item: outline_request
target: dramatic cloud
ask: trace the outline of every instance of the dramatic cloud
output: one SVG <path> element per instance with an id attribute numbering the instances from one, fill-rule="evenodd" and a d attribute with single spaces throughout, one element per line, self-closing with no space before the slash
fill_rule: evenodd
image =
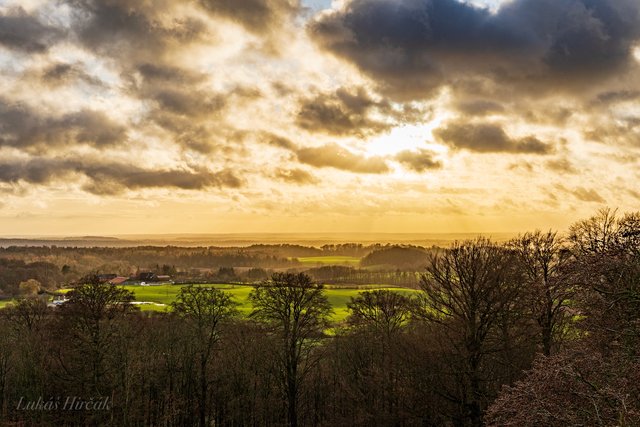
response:
<path id="1" fill-rule="evenodd" d="M 378 103 L 371 99 L 367 93 L 361 89 L 354 93 L 348 91 L 341 89 L 330 95 L 323 94 L 303 101 L 297 119 L 297 124 L 307 130 L 335 135 L 349 135 L 364 136 L 381 132 L 390 128 L 391 124 L 382 122 L 369 118 L 369 112 L 374 109 L 382 110 L 388 113 L 390 109 L 387 103 Z"/>
<path id="2" fill-rule="evenodd" d="M 232 172 L 227 170 L 213 172 L 206 169 L 194 170 L 168 169 L 145 169 L 132 164 L 105 162 L 99 162 L 94 159 L 58 159 L 36 158 L 30 160 L 22 161 L 0 162 L 0 182 L 11 183 L 26 182 L 36 184 L 44 184 L 76 174 L 84 175 L 90 182 L 84 186 L 85 190 L 95 194 L 117 194 L 127 189 L 162 188 L 177 188 L 187 190 L 199 190 L 215 187 L 239 188 L 243 182 Z"/>
<path id="3" fill-rule="evenodd" d="M 544 143 L 532 136 L 519 139 L 514 139 L 507 135 L 504 130 L 500 126 L 492 124 L 477 124 L 455 123 L 449 123 L 449 124 L 442 128 L 436 130 L 434 133 L 440 140 L 456 148 L 465 149 L 481 153 L 497 153 L 501 152 L 510 153 L 539 154 L 548 154 L 554 150 L 550 145 Z"/>
<path id="4" fill-rule="evenodd" d="M 138 65 L 136 70 L 143 78 L 146 85 L 166 85 L 167 83 L 171 83 L 185 85 L 191 85 L 199 83 L 203 81 L 205 77 L 202 74 L 196 73 L 188 69 L 170 65 L 157 63 L 143 63 Z"/>
<path id="5" fill-rule="evenodd" d="M 296 153 L 299 161 L 306 164 L 317 167 L 332 167 L 337 169 L 359 173 L 364 173 L 377 174 L 389 172 L 389 167 L 384 159 L 376 156 L 372 157 L 365 157 L 355 154 L 336 144 L 329 144 L 321 147 L 301 148 L 296 151 Z"/>
<path id="6" fill-rule="evenodd" d="M 413 151 L 407 150 L 401 152 L 396 155 L 395 159 L 406 167 L 417 172 L 422 172 L 433 169 L 438 169 L 442 167 L 442 163 L 434 159 L 434 153 L 426 150 L 421 150 Z"/>
<path id="7" fill-rule="evenodd" d="M 495 12 L 456 0 L 347 0 L 342 8 L 323 15 L 311 25 L 311 32 L 319 44 L 329 51 L 355 64 L 360 70 L 369 75 L 389 94 L 397 98 L 417 98 L 429 95 L 434 89 L 444 84 L 455 84 L 456 80 L 470 75 L 488 77 L 504 83 L 556 86 L 560 83 L 574 87 L 585 82 L 605 78 L 629 67 L 635 63 L 632 50 L 640 38 L 640 4 L 635 0 L 516 0 L 505 3 Z"/>
<path id="8" fill-rule="evenodd" d="M 205 9 L 218 16 L 222 16 L 239 23 L 249 30 L 254 32 L 261 33 L 274 30 L 274 27 L 281 23 L 287 15 L 293 15 L 298 9 L 298 5 L 297 1 L 285 0 L 200 0 L 200 4 L 202 4 Z"/>
<path id="9" fill-rule="evenodd" d="M 277 178 L 286 182 L 298 184 L 314 184 L 318 183 L 318 179 L 308 172 L 302 169 L 295 168 L 297 169 L 281 169 L 276 172 L 276 176 Z"/>
<path id="10" fill-rule="evenodd" d="M 115 122 L 102 112 L 85 109 L 76 112 L 64 114 L 60 116 L 47 116 L 26 105 L 11 102 L 6 99 L 0 98 L 0 146 L 27 148 L 35 146 L 50 147 L 78 144 L 86 144 L 98 147 L 104 147 L 126 142 L 127 131 L 125 127 Z"/>
<path id="11" fill-rule="evenodd" d="M 640 2 L 634 0 L 119 0 L 0 0 L 0 193 L 8 199 L 0 213 L 0 233 L 80 233 L 79 223 L 64 222 L 66 217 L 93 218 L 97 205 L 111 226 L 86 219 L 84 229 L 102 232 L 155 232 L 176 227 L 175 231 L 204 232 L 322 230 L 363 231 L 519 231 L 533 228 L 566 227 L 566 219 L 591 214 L 596 204 L 606 202 L 624 209 L 637 205 L 640 159 Z M 37 228 L 31 214 L 41 209 L 43 219 Z M 162 206 L 154 214 L 140 206 Z"/>
<path id="12" fill-rule="evenodd" d="M 219 96 L 201 96 L 195 97 L 193 93 L 186 91 L 167 89 L 154 94 L 153 99 L 155 99 L 163 110 L 167 110 L 180 115 L 186 115 L 191 117 L 195 117 L 201 115 L 207 115 L 220 110 L 224 105 L 224 99 Z"/>
<path id="13" fill-rule="evenodd" d="M 47 25 L 42 22 L 35 16 L 28 14 L 22 7 L 13 7 L 0 14 L 0 45 L 13 49 L 30 53 L 38 53 L 46 51 L 49 47 L 62 38 L 64 32 L 60 29 Z"/>
<path id="14" fill-rule="evenodd" d="M 90 0 L 62 0 L 73 10 L 71 26 L 78 40 L 89 49 L 120 58 L 120 65 L 127 65 L 127 62 L 134 63 L 145 59 L 158 61 L 165 52 L 204 38 L 208 30 L 202 20 L 193 17 L 177 15 L 176 6 L 181 3 L 186 4 L 186 2 L 175 2 L 168 1 L 148 2 L 144 0 L 114 0 L 110 1 Z"/>
<path id="15" fill-rule="evenodd" d="M 382 174 L 390 171 L 389 167 L 385 158 L 380 156 L 366 156 L 354 153 L 337 144 L 333 143 L 315 147 L 302 147 L 287 139 L 276 135 L 267 134 L 262 136 L 262 142 L 291 152 L 299 162 L 319 168 L 329 167 L 341 170 L 355 173 L 376 174 Z"/>
<path id="16" fill-rule="evenodd" d="M 53 63 L 42 69 L 38 75 L 34 76 L 37 82 L 41 82 L 48 86 L 55 87 L 63 86 L 72 84 L 76 82 L 83 82 L 87 84 L 98 86 L 103 86 L 103 83 L 99 79 L 89 75 L 85 69 L 81 64 L 59 63 Z"/>
<path id="17" fill-rule="evenodd" d="M 620 91 L 609 91 L 598 94 L 597 99 L 597 104 L 604 104 L 608 105 L 614 103 L 623 102 L 634 101 L 640 98 L 640 90 L 622 90 Z"/>

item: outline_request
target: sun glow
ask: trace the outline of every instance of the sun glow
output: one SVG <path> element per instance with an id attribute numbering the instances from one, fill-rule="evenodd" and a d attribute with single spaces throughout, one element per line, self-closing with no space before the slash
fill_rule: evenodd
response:
<path id="1" fill-rule="evenodd" d="M 432 131 L 440 126 L 442 119 L 436 119 L 428 123 L 417 125 L 407 125 L 395 128 L 383 135 L 377 137 L 368 142 L 365 149 L 367 154 L 371 155 L 382 156 L 394 155 L 404 150 L 429 149 L 435 151 L 443 151 L 447 149 L 437 144 L 432 144 L 433 138 Z"/>

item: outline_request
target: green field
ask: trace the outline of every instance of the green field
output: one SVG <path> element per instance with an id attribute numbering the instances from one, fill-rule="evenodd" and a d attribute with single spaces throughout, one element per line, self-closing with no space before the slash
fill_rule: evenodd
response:
<path id="1" fill-rule="evenodd" d="M 168 311 L 172 302 L 174 301 L 183 285 L 170 285 L 150 286 L 128 285 L 122 287 L 134 293 L 135 301 L 145 303 L 137 305 L 144 311 Z M 324 290 L 334 310 L 332 318 L 333 322 L 341 322 L 348 316 L 347 304 L 352 297 L 357 297 L 359 293 L 369 290 L 378 289 L 387 289 L 407 295 L 411 295 L 418 291 L 400 288 L 393 288 L 383 285 L 368 285 L 351 288 L 329 286 Z M 246 285 L 220 284 L 195 285 L 195 286 L 212 287 L 222 290 L 231 294 L 241 314 L 246 316 L 251 312 L 252 307 L 248 297 L 254 286 Z M 0 304 L 0 310 L 13 302 L 12 300 L 2 300 Z M 71 289 L 67 289 L 60 292 L 66 293 Z"/>
<path id="2" fill-rule="evenodd" d="M 124 286 L 124 288 L 133 292 L 135 296 L 136 301 L 155 303 L 141 305 L 140 308 L 145 311 L 165 311 L 169 309 L 169 305 L 174 301 L 181 287 L 180 285 L 143 286 L 133 285 L 135 286 Z M 361 289 L 339 288 L 327 288 L 325 291 L 330 302 L 334 309 L 333 321 L 339 322 L 344 320 L 348 314 L 346 303 L 349 302 L 351 297 L 355 297 L 365 290 Z M 213 285 L 200 285 L 198 286 L 214 287 L 230 293 L 239 305 L 238 308 L 242 314 L 248 315 L 252 309 L 251 304 L 248 300 L 248 295 L 254 287 L 247 285 L 238 285 L 217 284 Z M 374 289 L 387 289 L 403 293 L 409 295 L 418 291 L 406 289 L 379 286 Z"/>
<path id="3" fill-rule="evenodd" d="M 298 261 L 306 265 L 344 265 L 357 266 L 360 262 L 360 258 L 356 257 L 346 256 L 319 256 L 315 257 L 297 257 Z"/>

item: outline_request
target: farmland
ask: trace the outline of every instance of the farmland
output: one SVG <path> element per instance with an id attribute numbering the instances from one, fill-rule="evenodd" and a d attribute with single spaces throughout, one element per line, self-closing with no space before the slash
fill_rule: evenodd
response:
<path id="1" fill-rule="evenodd" d="M 145 286 L 132 285 L 123 287 L 133 292 L 135 296 L 136 301 L 155 303 L 141 305 L 141 309 L 145 311 L 165 311 L 169 309 L 169 305 L 174 301 L 180 290 L 181 286 L 177 285 Z M 355 297 L 365 290 L 353 288 L 327 288 L 325 291 L 329 300 L 333 307 L 334 311 L 332 319 L 337 322 L 344 320 L 348 314 L 347 305 L 351 297 Z M 253 288 L 249 285 L 215 284 L 213 285 L 200 285 L 198 286 L 214 287 L 230 293 L 238 304 L 238 308 L 241 314 L 246 315 L 250 313 L 252 307 L 248 299 L 249 294 Z M 372 285 L 369 289 L 387 289 L 403 293 L 408 295 L 418 292 L 414 290 L 398 288 L 392 288 Z"/>
<path id="2" fill-rule="evenodd" d="M 176 298 L 182 287 L 188 285 L 167 285 L 151 286 L 127 285 L 121 287 L 134 293 L 135 300 L 134 304 L 138 305 L 142 311 L 154 311 L 163 312 L 169 310 L 171 304 Z M 386 289 L 408 295 L 414 294 L 419 291 L 410 289 L 394 287 L 383 285 L 367 285 L 355 287 L 335 287 L 330 285 L 325 288 L 326 295 L 334 310 L 332 317 L 333 322 L 341 322 L 348 316 L 347 304 L 352 297 L 357 297 L 361 292 L 377 289 Z M 206 284 L 193 286 L 200 286 L 220 289 L 231 294 L 241 315 L 248 316 L 252 308 L 251 304 L 248 298 L 253 286 L 249 285 L 227 284 Z M 11 303 L 15 300 L 2 300 L 0 304 L 0 310 Z M 61 289 L 60 293 L 67 293 L 72 289 Z"/>
<path id="3" fill-rule="evenodd" d="M 310 257 L 298 257 L 297 260 L 304 265 L 310 266 L 335 265 L 341 265 L 358 266 L 360 262 L 360 258 L 356 257 L 348 256 L 314 256 Z"/>

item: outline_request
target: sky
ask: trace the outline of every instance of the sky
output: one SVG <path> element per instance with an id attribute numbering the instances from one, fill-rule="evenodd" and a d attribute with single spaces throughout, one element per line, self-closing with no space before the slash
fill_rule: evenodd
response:
<path id="1" fill-rule="evenodd" d="M 626 211 L 640 206 L 640 2 L 633 0 L 303 0 L 0 0 L 0 235 L 106 235 L 169 233 L 335 232 L 398 233 L 511 232 L 553 228 L 560 230 L 606 206 Z"/>

